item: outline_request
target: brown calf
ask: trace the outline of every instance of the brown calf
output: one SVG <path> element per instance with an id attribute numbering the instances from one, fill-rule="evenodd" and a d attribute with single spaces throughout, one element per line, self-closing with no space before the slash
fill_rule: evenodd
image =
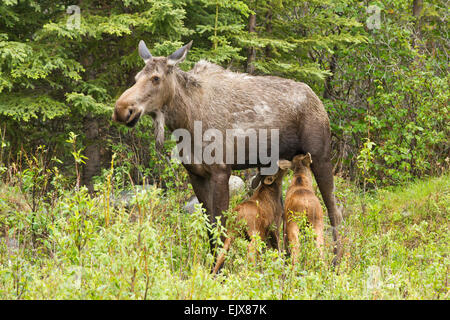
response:
<path id="1" fill-rule="evenodd" d="M 270 235 L 270 243 L 272 247 L 279 249 L 279 228 L 282 222 L 283 208 L 281 201 L 282 185 L 282 179 L 286 172 L 285 170 L 280 170 L 274 175 L 263 177 L 260 185 L 255 191 L 251 198 L 235 207 L 234 210 L 237 214 L 238 221 L 244 220 L 247 224 L 247 233 L 251 240 L 248 249 L 250 260 L 254 262 L 255 250 L 255 236 L 260 236 L 262 240 L 266 239 L 267 235 Z M 216 264 L 213 271 L 213 274 L 217 273 L 224 261 L 227 253 L 236 234 L 236 230 L 232 230 L 229 235 L 225 240 L 222 253 L 218 256 Z M 275 225 L 275 230 L 270 228 L 273 225 Z"/>
<path id="2" fill-rule="evenodd" d="M 284 170 L 289 169 L 293 170 L 294 174 L 290 185 L 286 193 L 284 222 L 286 226 L 287 239 L 292 247 L 292 256 L 293 262 L 295 265 L 299 252 L 299 228 L 294 218 L 298 214 L 306 214 L 309 223 L 311 223 L 316 234 L 316 244 L 319 249 L 321 257 L 323 257 L 323 243 L 324 245 L 323 230 L 324 226 L 323 221 L 323 211 L 320 203 L 313 190 L 312 177 L 310 167 L 312 162 L 311 155 L 309 154 L 295 156 L 292 161 L 284 160 L 278 160 L 279 167 Z"/>

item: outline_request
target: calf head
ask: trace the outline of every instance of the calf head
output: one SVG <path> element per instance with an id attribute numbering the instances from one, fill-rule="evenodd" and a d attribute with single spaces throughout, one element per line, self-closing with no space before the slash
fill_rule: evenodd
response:
<path id="1" fill-rule="evenodd" d="M 308 177 L 311 181 L 312 183 L 312 178 L 310 165 L 312 164 L 312 160 L 310 152 L 305 155 L 296 155 L 293 159 L 292 161 L 286 160 L 279 160 L 278 163 L 279 168 L 284 170 L 291 169 L 294 173 L 296 175 L 300 175 Z"/>
<path id="2" fill-rule="evenodd" d="M 273 175 L 263 176 L 259 173 L 254 177 L 251 183 L 251 188 L 255 189 L 260 185 L 261 181 L 263 185 L 280 187 L 282 183 L 283 178 L 287 171 L 284 169 L 280 168 L 277 172 L 277 173 Z"/>

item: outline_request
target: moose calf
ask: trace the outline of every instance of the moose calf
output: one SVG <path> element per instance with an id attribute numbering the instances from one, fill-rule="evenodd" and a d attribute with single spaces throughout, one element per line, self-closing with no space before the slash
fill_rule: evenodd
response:
<path id="1" fill-rule="evenodd" d="M 299 252 L 299 228 L 294 218 L 300 214 L 306 214 L 308 222 L 311 223 L 316 234 L 316 244 L 320 252 L 321 257 L 323 257 L 323 246 L 324 242 L 323 233 L 323 211 L 319 200 L 314 193 L 310 168 L 312 162 L 311 155 L 309 154 L 295 156 L 292 161 L 284 160 L 279 160 L 278 164 L 281 170 L 291 169 L 294 173 L 291 183 L 286 193 L 284 222 L 286 227 L 287 238 L 292 248 L 292 256 L 293 262 L 295 265 Z"/>
<path id="2" fill-rule="evenodd" d="M 279 249 L 279 228 L 282 221 L 283 207 L 281 202 L 282 184 L 282 179 L 286 172 L 285 170 L 280 170 L 274 175 L 262 177 L 258 174 L 257 178 L 262 179 L 260 186 L 255 191 L 251 198 L 235 207 L 233 211 L 237 212 L 237 217 L 238 221 L 244 220 L 247 224 L 248 229 L 247 233 L 251 240 L 248 249 L 251 262 L 255 254 L 255 236 L 259 235 L 263 241 L 270 235 L 270 243 L 272 247 Z M 226 255 L 238 230 L 232 230 L 224 243 L 224 247 L 222 253 L 218 256 L 216 264 L 213 270 L 213 274 L 217 273 L 224 261 Z M 269 227 L 275 224 L 275 230 Z"/>

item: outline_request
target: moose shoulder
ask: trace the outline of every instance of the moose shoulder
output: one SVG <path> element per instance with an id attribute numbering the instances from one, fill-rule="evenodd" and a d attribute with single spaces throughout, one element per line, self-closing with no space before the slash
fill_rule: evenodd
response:
<path id="1" fill-rule="evenodd" d="M 330 151 L 330 128 L 328 116 L 321 101 L 308 85 L 298 82 L 273 76 L 254 76 L 230 71 L 219 66 L 205 61 L 200 61 L 187 73 L 176 66 L 184 60 L 192 44 L 192 41 L 167 57 L 153 57 L 142 40 L 139 44 L 139 53 L 146 65 L 136 76 L 136 83 L 122 94 L 116 103 L 112 119 L 133 127 L 144 114 L 152 114 L 157 124 L 157 137 L 160 137 L 165 124 L 171 132 L 182 129 L 191 135 L 192 154 L 188 158 L 195 161 L 187 161 L 183 163 L 189 174 L 191 183 L 198 199 L 202 202 L 213 222 L 222 217 L 222 211 L 227 210 L 229 202 L 228 180 L 232 170 L 253 167 L 275 166 L 278 159 L 291 159 L 297 154 L 310 152 L 313 160 L 312 170 L 327 208 L 333 231 L 334 241 L 338 239 L 337 227 L 340 223 L 341 217 L 335 203 L 333 178 Z M 209 141 L 221 142 L 222 149 L 215 149 L 213 162 L 200 160 L 195 157 L 195 149 L 200 143 L 200 148 L 205 149 Z M 239 136 L 244 137 L 244 161 L 235 161 L 242 155 L 234 142 Z M 212 132 L 206 142 L 196 140 L 196 134 L 205 135 Z M 234 136 L 227 136 L 228 130 L 234 130 Z M 256 146 L 250 139 L 264 143 Z M 267 158 L 270 153 L 272 163 L 267 163 Z M 276 140 L 274 145 L 272 132 L 276 133 Z"/>

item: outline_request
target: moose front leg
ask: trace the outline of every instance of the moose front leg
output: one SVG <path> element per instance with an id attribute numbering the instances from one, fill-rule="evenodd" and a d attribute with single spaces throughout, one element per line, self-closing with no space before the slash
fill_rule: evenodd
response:
<path id="1" fill-rule="evenodd" d="M 231 173 L 231 168 L 224 165 L 216 167 L 211 170 L 211 178 L 210 176 L 211 188 L 210 193 L 212 204 L 212 211 L 210 214 L 210 220 L 211 224 L 215 224 L 218 218 L 220 221 L 222 226 L 225 226 L 225 222 L 223 216 L 223 211 L 228 210 L 229 204 L 229 180 Z"/>
<path id="2" fill-rule="evenodd" d="M 209 194 L 210 186 L 210 179 L 209 177 L 205 177 L 199 176 L 188 171 L 188 172 L 190 179 L 191 184 L 193 188 L 195 194 L 200 204 L 201 203 L 209 216 L 211 211 L 212 213 L 212 205 L 211 207 L 212 202 L 210 198 L 211 198 Z"/>
<path id="3" fill-rule="evenodd" d="M 229 178 L 231 174 L 231 170 L 229 169 L 214 170 L 210 171 L 205 169 L 204 167 L 198 166 L 199 167 L 185 165 L 188 171 L 194 191 L 198 199 L 203 205 L 209 217 L 211 225 L 215 225 L 217 217 L 220 219 L 222 226 L 225 226 L 222 212 L 228 210 L 229 200 Z M 213 235 L 209 232 L 210 249 L 213 254 L 215 245 L 213 242 Z M 218 263 L 217 267 L 212 272 L 217 273 L 223 263 Z M 224 236 L 221 240 L 225 241 Z"/>
<path id="4" fill-rule="evenodd" d="M 229 178 L 231 174 L 231 168 L 224 166 L 218 165 L 210 168 L 202 165 L 184 165 L 187 170 L 196 196 L 206 210 L 211 224 L 215 224 L 217 220 L 215 219 L 219 218 L 223 226 L 225 226 L 222 212 L 227 210 L 229 205 Z"/>

